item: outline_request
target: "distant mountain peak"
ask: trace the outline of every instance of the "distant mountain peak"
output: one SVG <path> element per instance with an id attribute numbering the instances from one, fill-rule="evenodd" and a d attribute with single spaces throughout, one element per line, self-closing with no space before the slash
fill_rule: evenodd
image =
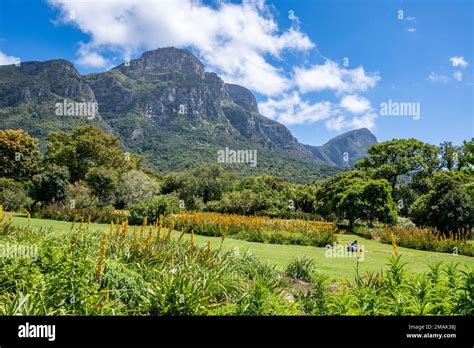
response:
<path id="1" fill-rule="evenodd" d="M 367 155 L 367 149 L 372 145 L 377 143 L 376 137 L 366 128 L 361 128 L 344 133 L 330 140 L 321 146 L 317 146 L 305 145 L 305 147 L 311 151 L 315 157 L 321 161 L 341 166 L 352 166 L 357 161 L 361 159 Z"/>
<path id="2" fill-rule="evenodd" d="M 185 74 L 195 74 L 204 80 L 205 74 L 204 64 L 193 54 L 187 50 L 171 47 L 167 47 L 144 52 L 138 59 L 132 60 L 128 63 L 121 64 L 118 68 L 126 75 L 140 75 L 148 71 L 158 70 L 175 71 L 181 72 Z"/>

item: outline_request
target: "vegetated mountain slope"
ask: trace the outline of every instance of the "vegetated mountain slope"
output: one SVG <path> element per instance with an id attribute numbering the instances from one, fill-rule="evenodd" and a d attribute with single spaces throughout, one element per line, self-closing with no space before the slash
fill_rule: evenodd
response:
<path id="1" fill-rule="evenodd" d="M 311 151 L 316 159 L 318 159 L 324 162 L 341 166 L 352 166 L 357 161 L 363 158 L 367 155 L 367 149 L 372 145 L 378 143 L 376 138 L 367 128 L 362 128 L 345 133 L 330 140 L 325 144 L 321 146 L 315 146 L 305 145 L 305 147 Z"/>
<path id="2" fill-rule="evenodd" d="M 53 130 L 70 130 L 80 124 L 94 124 L 119 136 L 127 148 L 144 155 L 149 166 L 164 172 L 187 169 L 197 164 L 217 162 L 217 151 L 227 148 L 235 150 L 257 150 L 257 167 L 252 167 L 247 164 L 224 164 L 225 168 L 245 175 L 269 174 L 282 176 L 289 180 L 303 182 L 331 175 L 342 169 L 338 157 L 341 153 L 348 152 L 351 160 L 363 156 L 366 146 L 376 140 L 368 130 L 359 130 L 342 135 L 319 147 L 300 144 L 285 126 L 258 113 L 257 103 L 252 93 L 244 87 L 226 83 L 214 73 L 206 72 L 202 63 L 189 51 L 169 47 L 146 52 L 139 58 L 120 65 L 106 72 L 81 76 L 70 62 L 63 60 L 55 60 L 44 62 L 25 62 L 18 67 L 14 65 L 0 66 L 0 128 L 21 128 L 42 139 Z M 70 116 L 59 117 L 55 113 L 55 104 L 63 101 L 98 102 L 99 115 L 93 118 Z"/>

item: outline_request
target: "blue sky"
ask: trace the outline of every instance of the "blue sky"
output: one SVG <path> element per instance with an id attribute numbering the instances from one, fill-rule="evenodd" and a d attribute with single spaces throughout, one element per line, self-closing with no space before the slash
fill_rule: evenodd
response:
<path id="1" fill-rule="evenodd" d="M 11 64 L 17 56 L 22 61 L 64 58 L 73 62 L 81 73 L 102 71 L 121 63 L 127 58 L 137 58 L 145 50 L 166 46 L 189 48 L 204 62 L 208 71 L 216 71 L 226 81 L 240 84 L 252 90 L 258 98 L 260 112 L 287 125 L 300 142 L 318 145 L 343 132 L 362 127 L 369 127 L 380 141 L 396 138 L 413 137 L 435 144 L 448 139 L 457 144 L 474 136 L 473 93 L 473 2 L 456 0 L 433 1 L 323 0 L 287 0 L 207 1 L 185 0 L 127 1 L 80 1 L 62 0 L 46 1 L 2 0 L 0 4 L 0 64 Z M 392 109 L 390 115 L 382 114 L 381 103 L 410 106 L 402 116 Z"/>

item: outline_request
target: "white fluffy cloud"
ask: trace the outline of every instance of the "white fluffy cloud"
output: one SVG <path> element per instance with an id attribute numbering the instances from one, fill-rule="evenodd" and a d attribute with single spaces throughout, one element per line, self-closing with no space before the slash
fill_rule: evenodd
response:
<path id="1" fill-rule="evenodd" d="M 263 0 L 244 0 L 242 4 L 221 3 L 215 8 L 194 0 L 128 1 L 124 0 L 91 2 L 85 1 L 49 0 L 50 4 L 60 9 L 63 21 L 73 23 L 82 31 L 89 34 L 91 39 L 81 47 L 87 55 L 80 55 L 79 63 L 96 67 L 106 63 L 100 52 L 109 50 L 121 52 L 124 58 L 142 50 L 170 46 L 194 48 L 209 68 L 213 69 L 229 82 L 239 83 L 253 90 L 266 95 L 278 95 L 291 87 L 291 82 L 282 71 L 268 62 L 267 55 L 278 59 L 284 50 L 305 51 L 315 46 L 308 37 L 295 28 L 281 32 Z"/>
<path id="2" fill-rule="evenodd" d="M 84 46 L 79 49 L 78 54 L 79 54 L 79 58 L 77 61 L 78 64 L 83 66 L 87 66 L 97 68 L 101 68 L 110 65 L 109 61 L 105 58 L 96 52 L 92 51 L 90 51 L 86 48 Z"/>
<path id="3" fill-rule="evenodd" d="M 341 67 L 333 61 L 327 60 L 323 65 L 315 65 L 309 68 L 294 68 L 295 82 L 300 90 L 304 92 L 319 91 L 328 89 L 342 92 L 352 93 L 358 91 L 364 91 L 375 86 L 380 79 L 377 73 L 371 74 L 367 74 L 362 66 L 354 69 L 348 69 Z"/>
<path id="4" fill-rule="evenodd" d="M 463 68 L 467 67 L 468 63 L 464 58 L 465 57 L 459 56 L 454 56 L 450 58 L 450 62 L 451 61 L 453 67 L 459 67 Z"/>
<path id="5" fill-rule="evenodd" d="M 10 56 L 0 51 L 0 65 L 10 65 L 15 63 L 17 58 L 13 56 Z"/>
<path id="6" fill-rule="evenodd" d="M 432 82 L 445 83 L 447 83 L 450 79 L 449 77 L 445 75 L 439 74 L 432 72 L 432 74 L 431 72 L 427 78 L 427 80 L 428 80 Z"/>
<path id="7" fill-rule="evenodd" d="M 369 100 L 356 94 L 352 95 L 348 95 L 344 97 L 341 101 L 340 105 L 347 110 L 353 113 L 362 113 L 367 111 L 371 108 Z"/>
<path id="8" fill-rule="evenodd" d="M 461 71 L 455 71 L 453 74 L 454 79 L 456 79 L 458 81 L 462 81 L 463 77 L 463 75 Z"/>
<path id="9" fill-rule="evenodd" d="M 351 117 L 339 116 L 328 120 L 325 122 L 326 128 L 337 131 L 353 129 L 364 128 L 372 129 L 375 125 L 375 120 L 377 116 L 375 112 L 369 112 L 361 116 Z"/>
<path id="10" fill-rule="evenodd" d="M 291 93 L 293 94 L 283 96 L 277 99 L 272 99 L 270 98 L 263 102 L 259 103 L 258 107 L 261 114 L 284 124 L 298 124 L 311 123 L 327 119 L 333 115 L 333 107 L 331 103 L 326 101 L 315 103 L 310 103 L 301 99 L 300 95 L 296 92 Z"/>
<path id="11" fill-rule="evenodd" d="M 340 104 L 335 104 L 328 101 L 323 101 L 315 103 L 311 103 L 302 99 L 298 92 L 294 92 L 277 99 L 270 98 L 263 102 L 259 103 L 259 110 L 261 114 L 287 125 L 296 124 L 308 124 L 321 121 L 324 121 L 326 128 L 338 131 L 365 127 L 370 129 L 374 127 L 377 115 L 370 106 L 370 102 L 366 99 L 357 95 L 347 96 L 342 99 Z"/>

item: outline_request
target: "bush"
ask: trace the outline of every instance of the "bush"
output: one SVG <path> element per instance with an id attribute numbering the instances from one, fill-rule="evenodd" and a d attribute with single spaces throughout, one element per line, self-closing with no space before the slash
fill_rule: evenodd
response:
<path id="1" fill-rule="evenodd" d="M 206 210 L 223 213 L 229 213 L 247 215 L 252 215 L 264 209 L 266 205 L 260 197 L 256 194 L 248 190 L 242 191 L 237 191 L 225 193 L 220 201 L 212 201 L 207 203 Z"/>
<path id="2" fill-rule="evenodd" d="M 323 246 L 333 243 L 336 239 L 335 235 L 336 229 L 336 225 L 332 223 L 317 221 L 272 219 L 267 217 L 253 216 L 246 216 L 231 214 L 207 213 L 192 213 L 182 212 L 175 217 L 177 229 L 184 228 L 188 233 L 192 230 L 198 234 L 214 236 L 232 235 L 234 238 L 257 242 L 265 242 L 279 244 L 295 244 L 302 245 Z"/>
<path id="3" fill-rule="evenodd" d="M 141 171 L 134 170 L 121 174 L 117 189 L 117 205 L 123 207 L 128 207 L 140 201 L 146 201 L 150 199 L 155 195 L 159 193 L 159 188 L 158 183 L 153 180 L 147 175 Z"/>
<path id="4" fill-rule="evenodd" d="M 85 181 L 90 188 L 93 194 L 98 197 L 100 202 L 105 204 L 112 203 L 114 199 L 114 195 L 117 188 L 117 175 L 116 171 L 109 169 L 100 167 L 91 168 L 86 174 Z"/>
<path id="5" fill-rule="evenodd" d="M 474 256 L 474 246 L 469 243 L 465 240 L 465 233 L 461 232 L 452 233 L 450 237 L 447 237 L 434 229 L 424 228 L 419 228 L 411 226 L 407 226 L 403 227 L 395 227 L 385 228 L 378 231 L 378 235 L 383 243 L 392 243 L 392 235 L 395 237 L 399 246 L 421 250 L 425 250 L 448 253 L 456 253 L 470 256 Z"/>
<path id="6" fill-rule="evenodd" d="M 69 173 L 68 168 L 55 165 L 49 165 L 42 173 L 38 174 L 33 177 L 33 196 L 36 201 L 49 203 L 52 202 L 60 202 L 65 200 L 67 195 L 67 190 L 69 182 Z"/>
<path id="7" fill-rule="evenodd" d="M 463 182 L 459 177 L 449 173 L 442 172 L 436 174 L 433 178 L 430 184 L 430 191 L 416 200 L 411 207 L 410 212 L 410 216 L 414 223 L 420 226 L 433 227 L 448 236 L 452 231 L 468 231 L 474 226 L 474 210 L 467 186 L 463 186 Z"/>
<path id="8" fill-rule="evenodd" d="M 154 221 L 154 220 L 171 213 L 177 213 L 179 210 L 179 200 L 177 196 L 172 194 L 164 195 L 156 196 L 151 199 L 147 201 L 142 201 L 134 204 L 129 208 L 130 214 L 130 224 L 141 224 L 146 216 L 148 221 Z"/>
<path id="9" fill-rule="evenodd" d="M 306 282 L 312 282 L 315 271 L 314 261 L 307 257 L 302 257 L 300 258 L 296 258 L 290 261 L 286 269 L 286 273 L 289 277 L 294 279 L 299 280 Z"/>
<path id="10" fill-rule="evenodd" d="M 7 211 L 19 211 L 23 209 L 27 209 L 33 204 L 33 200 L 28 196 L 25 190 L 21 184 L 16 182 L 12 179 L 0 178 L 0 205 L 3 205 L 3 209 Z"/>
<path id="11" fill-rule="evenodd" d="M 108 223 L 117 219 L 117 215 L 113 212 L 117 211 L 111 205 L 99 208 L 94 207 L 78 208 L 71 208 L 69 203 L 52 203 L 43 207 L 33 214 L 34 216 L 40 218 L 67 221 L 83 222 L 87 223 L 89 221 L 99 223 Z"/>

